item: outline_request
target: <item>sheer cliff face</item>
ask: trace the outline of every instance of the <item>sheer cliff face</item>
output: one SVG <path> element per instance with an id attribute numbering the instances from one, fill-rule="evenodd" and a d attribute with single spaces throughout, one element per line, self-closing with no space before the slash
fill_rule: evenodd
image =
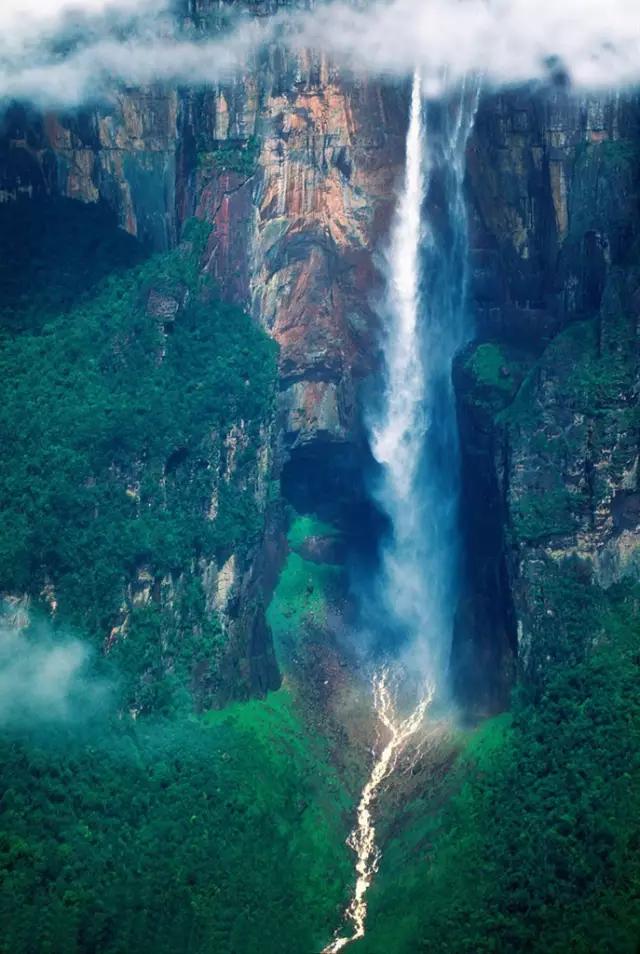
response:
<path id="1" fill-rule="evenodd" d="M 236 83 L 214 91 L 177 93 L 137 90 L 119 94 L 113 106 L 76 118 L 45 116 L 38 128 L 18 117 L 9 132 L 12 147 L 4 159 L 5 192 L 42 188 L 90 203 L 104 197 L 116 210 L 122 227 L 160 249 L 174 244 L 184 220 L 193 214 L 214 225 L 205 267 L 228 298 L 250 310 L 280 344 L 283 427 L 290 447 L 317 441 L 347 443 L 356 439 L 355 382 L 372 366 L 374 317 L 371 305 L 377 283 L 373 252 L 387 228 L 397 178 L 403 163 L 405 109 L 401 92 L 377 83 L 346 81 L 325 57 L 308 54 L 293 57 L 274 50 Z"/>
<path id="2" fill-rule="evenodd" d="M 280 345 L 278 427 L 265 433 L 259 456 L 274 477 L 284 461 L 300 456 L 321 475 L 358 461 L 362 443 L 357 402 L 358 381 L 374 366 L 375 315 L 372 306 L 378 282 L 373 251 L 381 246 L 393 205 L 395 184 L 404 164 L 405 92 L 373 82 L 361 83 L 345 80 L 325 57 L 308 54 L 289 57 L 274 49 L 232 85 L 204 91 L 127 90 L 118 94 L 112 104 L 77 116 L 32 116 L 16 110 L 5 119 L 0 167 L 4 196 L 58 194 L 88 203 L 107 200 L 123 228 L 158 250 L 174 246 L 185 221 L 194 216 L 213 226 L 202 264 L 223 297 L 251 312 Z M 204 566 L 201 576 L 207 599 L 226 623 L 229 647 L 222 669 L 221 700 L 236 692 L 261 691 L 275 684 L 269 634 L 265 626 L 261 602 L 268 596 L 271 560 L 279 561 L 277 534 L 268 534 L 260 550 L 218 566 Z M 131 585 L 161 593 L 161 581 L 145 566 Z M 167 306 L 161 288 L 151 294 L 161 310 Z M 112 637 L 118 640 L 120 620 L 115 619 Z"/>
<path id="3" fill-rule="evenodd" d="M 571 319 L 592 314 L 599 306 L 607 269 L 625 256 L 632 238 L 637 201 L 637 163 L 632 162 L 639 135 L 639 110 L 637 101 L 626 97 L 581 99 L 564 92 L 533 92 L 528 90 L 485 98 L 479 112 L 468 164 L 475 216 L 474 240 L 475 292 L 480 332 L 541 344 Z"/>
<path id="4" fill-rule="evenodd" d="M 215 168 L 198 172 L 198 213 L 216 221 L 209 265 L 230 294 L 244 300 L 280 344 L 285 438 L 291 447 L 329 441 L 347 444 L 355 439 L 354 381 L 371 367 L 374 318 L 370 303 L 377 288 L 373 252 L 386 228 L 403 151 L 402 110 L 398 93 L 375 84 L 354 84 L 343 81 L 324 58 L 304 57 L 285 64 L 271 61 L 262 73 L 266 89 L 220 93 L 214 106 L 222 119 L 216 136 L 256 135 L 256 172 L 244 183 L 240 172 L 220 178 Z"/>
<path id="5" fill-rule="evenodd" d="M 456 369 L 464 466 L 464 519 L 469 558 L 454 648 L 454 666 L 460 686 L 470 687 L 479 707 L 503 705 L 518 656 L 537 670 L 553 638 L 558 591 L 548 581 L 575 572 L 603 587 L 638 572 L 638 324 L 640 285 L 637 269 L 640 115 L 637 102 L 626 97 L 580 101 L 563 92 L 523 90 L 483 97 L 467 158 L 472 257 L 471 291 L 479 341 L 461 358 Z M 103 197 L 117 212 L 122 227 L 158 248 L 174 245 L 185 220 L 194 215 L 214 226 L 202 264 L 226 298 L 247 308 L 280 344 L 279 457 L 308 461 L 320 473 L 361 454 L 357 383 L 375 364 L 376 319 L 372 306 L 378 283 L 374 252 L 383 244 L 404 159 L 407 90 L 344 78 L 324 56 L 269 50 L 236 83 L 206 91 L 128 90 L 111 104 L 79 117 L 47 116 L 37 121 L 15 112 L 4 121 L 8 145 L 0 154 L 4 195 L 44 190 L 91 202 Z M 190 15 L 202 29 L 210 28 L 210 4 L 191 4 Z M 257 3 L 253 13 L 269 12 L 271 5 Z"/>
<path id="6" fill-rule="evenodd" d="M 515 93 L 484 101 L 469 154 L 469 176 L 474 216 L 474 294 L 481 345 L 468 350 L 456 368 L 466 466 L 481 477 L 476 484 L 468 478 L 466 492 L 467 529 L 479 560 L 469 571 L 477 595 L 462 606 L 469 629 L 457 637 L 467 675 L 481 659 L 497 655 L 504 663 L 516 650 L 531 676 L 544 671 L 545 660 L 563 638 L 562 613 L 572 579 L 606 588 L 623 579 L 637 579 L 640 571 L 640 522 L 638 472 L 639 434 L 638 402 L 640 381 L 638 215 L 640 200 L 640 109 L 633 99 L 578 101 L 562 93 L 531 96 Z M 501 634 L 503 653 L 496 647 L 495 634 Z M 501 618 L 495 615 L 494 605 L 503 606 Z"/>
<path id="7" fill-rule="evenodd" d="M 354 440 L 355 415 L 354 382 L 372 366 L 374 318 L 371 306 L 377 283 L 372 252 L 384 234 L 393 201 L 394 184 L 403 159 L 403 114 L 398 95 L 375 84 L 350 85 L 343 83 L 324 60 L 315 65 L 317 82 L 295 92 L 271 94 L 266 103 L 267 122 L 260 157 L 261 173 L 257 196 L 257 220 L 251 248 L 251 288 L 253 312 L 266 324 L 281 346 L 281 376 L 286 414 L 285 435 L 292 446 L 320 439 L 341 442 Z"/>

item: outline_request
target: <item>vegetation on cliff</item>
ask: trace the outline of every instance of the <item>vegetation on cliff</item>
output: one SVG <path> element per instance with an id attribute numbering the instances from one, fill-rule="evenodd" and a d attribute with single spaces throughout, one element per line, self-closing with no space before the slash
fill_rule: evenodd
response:
<path id="1" fill-rule="evenodd" d="M 191 223 L 178 250 L 145 258 L 135 243 L 105 223 L 106 212 L 91 210 L 81 217 L 71 202 L 47 204 L 23 203 L 2 214 L 16 224 L 18 241 L 5 247 L 0 276 L 10 291 L 3 303 L 0 349 L 0 498 L 0 590 L 56 601 L 55 625 L 75 625 L 101 644 L 126 613 L 127 639 L 118 647 L 131 688 L 145 676 L 135 700 L 138 706 L 166 708 L 172 693 L 158 684 L 170 669 L 174 684 L 185 683 L 199 662 L 214 662 L 220 634 L 216 615 L 206 610 L 197 563 L 215 559 L 220 566 L 232 553 L 242 556 L 258 539 L 263 519 L 259 492 L 261 431 L 271 420 L 276 368 L 276 347 L 241 310 L 221 303 L 200 276 L 200 259 L 208 230 L 202 223 Z M 174 619 L 168 622 L 155 600 L 126 599 L 126 588 L 142 570 L 150 582 L 163 580 L 172 590 Z"/>
<path id="2" fill-rule="evenodd" d="M 344 840 L 354 802 L 349 787 L 360 768 L 348 734 L 332 734 L 329 677 L 347 678 L 329 652 L 336 609 L 346 594 L 338 531 L 313 517 L 292 514 L 286 560 L 267 614 L 281 662 L 290 666 L 284 690 L 202 716 L 213 695 L 197 689 L 203 675 L 223 667 L 224 635 L 203 567 L 220 567 L 233 553 L 241 563 L 261 533 L 267 501 L 280 497 L 265 463 L 265 434 L 272 419 L 276 374 L 275 346 L 240 310 L 221 303 L 199 270 L 207 229 L 191 222 L 177 250 L 153 257 L 118 229 L 104 208 L 54 202 L 1 207 L 0 418 L 0 592 L 28 593 L 59 635 L 72 628 L 110 651 L 98 668 L 118 686 L 116 703 L 103 720 L 10 727 L 0 745 L 0 954 L 172 953 L 259 954 L 319 951 L 339 921 L 353 873 Z M 389 954 L 535 951 L 634 954 L 640 935 L 640 718 L 639 645 L 640 589 L 629 581 L 599 588 L 588 560 L 575 555 L 605 511 L 622 526 L 636 507 L 638 411 L 636 276 L 617 267 L 626 254 L 628 199 L 637 187 L 637 150 L 611 143 L 588 143 L 575 156 L 585 195 L 576 194 L 562 268 L 587 271 L 569 324 L 544 350 L 487 340 L 467 350 L 458 370 L 485 462 L 495 453 L 502 556 L 518 565 L 521 678 L 509 711 L 464 734 L 456 761 L 449 750 L 427 793 L 411 778 L 412 800 L 379 826 L 386 836 L 380 878 L 372 889 L 368 934 L 353 950 Z M 256 142 L 252 139 L 197 153 L 200 165 L 247 178 L 256 170 Z"/>
<path id="3" fill-rule="evenodd" d="M 333 527 L 312 517 L 294 515 L 288 535 L 290 550 L 268 610 L 268 620 L 273 633 L 276 652 L 283 663 L 298 651 L 301 641 L 312 627 L 319 631 L 326 625 L 328 612 L 332 599 L 336 599 L 344 584 L 343 567 L 330 563 L 306 558 L 301 551 L 305 542 L 317 535 L 330 539 L 337 533 Z"/>
<path id="4" fill-rule="evenodd" d="M 580 550 L 578 534 L 604 539 L 623 524 L 624 507 L 634 505 L 638 431 L 637 269 L 611 269 L 597 316 L 568 325 L 539 356 L 525 357 L 497 342 L 486 342 L 469 349 L 456 373 L 463 411 L 488 434 L 502 488 L 515 595 L 520 600 L 519 679 L 508 713 L 490 720 L 470 734 L 468 744 L 441 789 L 407 805 L 391 831 L 377 884 L 372 888 L 370 933 L 361 946 L 362 952 L 507 952 L 534 951 L 634 954 L 640 934 L 640 843 L 638 835 L 640 776 L 640 588 L 630 568 L 619 565 L 601 587 L 590 551 Z"/>
<path id="5" fill-rule="evenodd" d="M 259 150 L 259 142 L 254 136 L 246 140 L 231 140 L 218 145 L 216 151 L 198 151 L 198 164 L 202 167 L 212 167 L 219 172 L 226 172 L 235 173 L 244 178 L 248 178 L 256 172 Z"/>
<path id="6" fill-rule="evenodd" d="M 261 533 L 266 502 L 279 494 L 264 463 L 276 374 L 276 346 L 239 309 L 222 304 L 199 272 L 207 228 L 190 222 L 179 249 L 153 257 L 117 228 L 106 210 L 57 201 L 0 207 L 3 241 L 0 358 L 0 441 L 4 451 L 0 471 L 0 591 L 31 595 L 32 626 L 18 636 L 24 649 L 64 644 L 70 630 L 102 647 L 112 626 L 120 623 L 106 657 L 95 652 L 81 688 L 87 696 L 110 688 L 98 710 L 79 692 L 62 722 L 42 704 L 3 728 L 0 758 L 0 949 L 4 954 L 116 952 L 293 952 L 319 950 L 340 917 L 351 872 L 345 817 L 349 803 L 321 736 L 310 732 L 289 689 L 196 718 L 191 694 L 199 674 L 223 662 L 224 634 L 203 585 L 202 563 L 241 560 Z M 288 632 L 324 607 L 319 585 L 332 586 L 333 570 L 292 555 L 272 615 L 287 621 Z M 301 544 L 313 527 L 299 525 L 294 545 Z"/>
<path id="7" fill-rule="evenodd" d="M 525 352 L 509 344 L 491 341 L 473 345 L 469 347 L 459 363 L 458 374 L 463 374 L 465 379 L 464 386 L 466 395 L 471 397 L 476 408 L 492 416 L 512 402 L 531 364 L 531 357 Z"/>

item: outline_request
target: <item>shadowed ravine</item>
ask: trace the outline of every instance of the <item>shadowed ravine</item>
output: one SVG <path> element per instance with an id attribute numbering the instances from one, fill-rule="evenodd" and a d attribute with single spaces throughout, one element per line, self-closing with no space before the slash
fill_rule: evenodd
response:
<path id="1" fill-rule="evenodd" d="M 410 673 L 419 698 L 409 716 L 398 715 L 387 668 L 373 677 L 374 714 L 387 736 L 360 797 L 356 824 L 347 842 L 356 854 L 356 887 L 344 919 L 353 926 L 352 936 L 337 936 L 323 954 L 334 954 L 366 934 L 367 894 L 382 856 L 376 841 L 375 812 L 382 785 L 393 774 L 401 754 L 421 730 L 434 698 L 444 703 L 447 696 L 447 669 L 453 631 L 459 551 L 458 538 L 459 460 L 455 404 L 451 379 L 453 357 L 470 336 L 466 313 L 467 259 L 467 222 L 464 196 L 465 150 L 477 107 L 479 83 L 471 92 L 463 85 L 457 104 L 443 104 L 439 127 L 432 132 L 427 128 L 420 75 L 416 72 L 413 79 L 404 186 L 398 203 L 387 260 L 387 295 L 381 310 L 384 321 L 385 391 L 381 409 L 370 417 L 371 450 L 381 469 L 376 494 L 378 503 L 388 516 L 393 531 L 383 550 L 381 578 L 376 581 L 376 589 L 383 594 L 382 616 L 397 642 L 397 653 Z M 440 176 L 447 203 L 447 229 L 440 235 L 425 213 L 431 176 Z"/>

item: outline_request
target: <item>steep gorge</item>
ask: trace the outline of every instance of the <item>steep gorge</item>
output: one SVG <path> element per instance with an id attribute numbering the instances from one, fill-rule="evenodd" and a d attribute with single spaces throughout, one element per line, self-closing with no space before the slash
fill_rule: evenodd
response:
<path id="1" fill-rule="evenodd" d="M 200 711 L 277 689 L 282 675 L 295 704 L 251 702 L 228 717 L 243 730 L 254 717 L 267 750 L 274 741 L 304 776 L 304 796 L 287 788 L 286 770 L 277 765 L 291 831 L 311 807 L 322 833 L 331 796 L 340 801 L 341 817 L 326 828 L 340 841 L 373 741 L 363 684 L 353 673 L 358 617 L 347 581 L 352 555 L 374 562 L 385 522 L 369 493 L 372 458 L 363 419 L 363 405 L 380 378 L 378 301 L 383 281 L 379 255 L 387 240 L 405 160 L 409 85 L 347 76 L 324 54 L 267 48 L 235 82 L 210 89 L 120 89 L 112 102 L 78 114 L 41 116 L 16 106 L 2 118 L 0 193 L 6 209 L 69 200 L 85 211 L 109 212 L 132 240 L 124 255 L 142 259 L 142 339 L 146 369 L 162 365 L 185 327 L 199 344 L 233 324 L 235 346 L 248 348 L 233 386 L 251 383 L 270 353 L 260 327 L 278 344 L 277 366 L 261 392 L 262 412 L 239 399 L 224 426 L 159 447 L 157 458 L 130 457 L 114 480 L 136 506 L 148 499 L 160 515 L 184 503 L 197 531 L 171 568 L 154 558 L 170 536 L 116 572 L 117 599 L 94 624 L 98 644 L 128 653 L 129 618 L 141 610 L 161 619 L 138 630 L 145 649 L 132 695 L 134 714 L 162 710 L 163 692 L 149 692 L 149 683 L 187 685 Z M 513 687 L 556 704 L 558 670 L 575 668 L 578 681 L 592 651 L 627 637 L 619 617 L 636 618 L 640 520 L 638 475 L 640 108 L 632 96 L 581 99 L 562 88 L 523 88 L 500 93 L 484 90 L 466 152 L 470 257 L 469 296 L 476 338 L 456 359 L 454 373 L 460 438 L 464 564 L 451 661 L 456 697 L 470 724 L 508 708 Z M 421 762 L 407 770 L 407 804 L 385 818 L 381 830 L 391 860 L 423 889 L 421 861 L 435 856 L 434 875 L 446 895 L 447 828 L 439 813 L 467 782 L 452 765 L 463 742 L 457 739 L 432 759 L 433 779 Z M 365 950 L 388 950 L 395 917 L 414 928 L 395 948 L 410 951 L 439 924 L 414 926 L 421 893 L 389 899 L 384 865 Z M 4 587 L 14 624 L 29 600 L 54 619 L 63 595 L 44 560 L 22 589 Z M 313 944 L 326 943 L 345 900 L 347 861 L 317 854 L 332 870 L 328 899 L 313 921 Z M 509 918 L 491 904 L 491 933 L 476 922 L 469 949 L 485 950 Z M 427 202 L 441 237 L 450 239 L 445 196 L 436 180 Z M 218 6 L 203 2 L 189 5 L 189 20 L 202 32 L 217 26 Z M 219 506 L 236 535 L 201 554 L 201 524 L 227 531 Z M 442 902 L 442 931 L 469 913 Z M 256 502 L 249 517 L 225 506 L 236 497 Z M 490 753 L 495 725 L 500 750 L 504 716 L 487 723 Z M 198 918 L 207 904 L 207 889 L 196 879 Z M 239 942 L 221 928 L 222 944 L 259 944 L 256 934 Z M 115 354 L 136 348 L 126 336 L 116 337 Z M 500 934 L 506 950 L 517 950 L 523 938 Z M 603 734 L 619 765 L 630 757 Z M 313 780 L 315 758 L 327 775 L 327 787 Z M 322 744 L 308 755 L 306 736 L 317 732 Z M 266 14 L 279 3 L 256 3 L 251 13 Z M 236 740 L 221 714 L 221 738 Z M 190 366 L 177 383 L 189 394 Z M 124 321 L 141 307 L 135 293 Z M 220 785 L 234 786 L 233 763 Z M 206 427 L 218 418 L 204 406 Z M 236 838 L 243 838 L 244 801 Z M 453 821 L 465 832 L 464 810 Z M 212 635 L 202 617 L 221 626 Z"/>
<path id="2" fill-rule="evenodd" d="M 310 54 L 298 58 L 272 50 L 246 79 L 212 93 L 133 91 L 121 94 L 117 108 L 70 120 L 13 118 L 5 139 L 3 178 L 5 193 L 53 191 L 91 203 L 101 196 L 111 202 L 123 227 L 159 248 L 173 243 L 182 223 L 193 213 L 213 226 L 203 265 L 224 297 L 248 309 L 280 344 L 278 454 L 287 492 L 308 509 L 328 501 L 341 512 L 363 502 L 362 469 L 367 453 L 359 406 L 359 382 L 376 366 L 375 253 L 386 234 L 403 160 L 406 93 L 378 82 L 345 80 L 324 56 Z M 574 321 L 596 319 L 607 283 L 624 286 L 622 309 L 633 308 L 633 279 L 612 272 L 630 264 L 636 239 L 638 106 L 632 98 L 578 100 L 566 91 L 524 91 L 484 96 L 468 152 L 472 258 L 472 296 L 483 357 L 499 364 L 496 399 L 502 406 L 553 337 Z M 462 423 L 468 472 L 473 475 L 465 504 L 469 589 L 461 607 L 455 664 L 461 685 L 473 686 L 488 707 L 504 704 L 516 649 L 516 630 L 527 616 L 526 591 L 526 556 L 519 567 L 520 542 L 507 554 L 503 522 L 512 523 L 504 494 L 526 496 L 516 470 L 546 489 L 573 471 L 599 473 L 614 449 L 599 449 L 601 465 L 585 450 L 593 428 L 588 421 L 580 426 L 584 434 L 564 455 L 564 473 L 542 476 L 558 459 L 518 460 L 523 451 L 501 445 L 486 415 L 477 428 L 479 409 L 492 400 L 464 396 L 475 385 L 464 378 Z M 600 529 L 630 500 L 637 447 L 632 435 L 616 482 L 601 505 Z M 581 528 L 581 552 L 594 551 L 606 542 L 590 516 Z M 489 352 L 489 342 L 513 350 L 514 370 L 496 353 Z M 633 527 L 617 537 L 632 563 Z M 537 394 L 543 417 L 546 402 L 558 399 Z M 527 430 L 520 437 L 531 447 Z"/>

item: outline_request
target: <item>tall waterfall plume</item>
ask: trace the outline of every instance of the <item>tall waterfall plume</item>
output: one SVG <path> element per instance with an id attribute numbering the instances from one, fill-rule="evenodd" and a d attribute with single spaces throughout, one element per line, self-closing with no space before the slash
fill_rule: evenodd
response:
<path id="1" fill-rule="evenodd" d="M 428 130 L 419 73 L 413 79 L 404 186 L 398 204 L 387 259 L 387 293 L 382 315 L 385 321 L 385 386 L 382 404 L 371 425 L 371 447 L 380 467 L 378 502 L 388 516 L 392 531 L 383 553 L 382 576 L 373 582 L 381 594 L 387 627 L 410 648 L 417 675 L 418 699 L 409 715 L 400 716 L 388 668 L 373 675 L 374 708 L 382 734 L 378 752 L 360 798 L 355 826 L 347 842 L 356 854 L 356 885 L 344 918 L 351 928 L 351 934 L 337 934 L 322 954 L 335 954 L 366 934 L 367 894 L 382 856 L 376 841 L 375 809 L 383 787 L 410 746 L 415 745 L 436 693 L 442 690 L 453 629 L 457 559 L 457 520 L 459 468 L 455 405 L 451 379 L 452 361 L 470 332 L 464 315 L 467 286 L 467 222 L 464 197 L 465 150 L 477 107 L 479 84 L 460 90 L 459 101 L 432 105 L 435 127 Z M 425 211 L 430 183 L 437 179 L 447 212 L 437 229 Z"/>
<path id="2" fill-rule="evenodd" d="M 452 360 L 470 333 L 466 312 L 468 241 L 466 208 L 464 199 L 465 151 L 477 107 L 479 84 L 464 85 L 455 101 L 424 106 L 419 75 L 414 75 L 410 123 L 407 140 L 405 183 L 396 212 L 387 259 L 387 294 L 383 304 L 385 380 L 383 399 L 370 424 L 372 453 L 380 465 L 380 478 L 376 491 L 377 501 L 388 517 L 391 530 L 382 555 L 381 579 L 377 581 L 383 605 L 383 616 L 395 642 L 410 653 L 410 667 L 443 692 L 453 629 L 458 569 L 458 532 L 459 458 L 455 406 L 451 377 Z M 439 213 L 437 223 L 427 200 L 429 188 L 437 188 Z"/>

